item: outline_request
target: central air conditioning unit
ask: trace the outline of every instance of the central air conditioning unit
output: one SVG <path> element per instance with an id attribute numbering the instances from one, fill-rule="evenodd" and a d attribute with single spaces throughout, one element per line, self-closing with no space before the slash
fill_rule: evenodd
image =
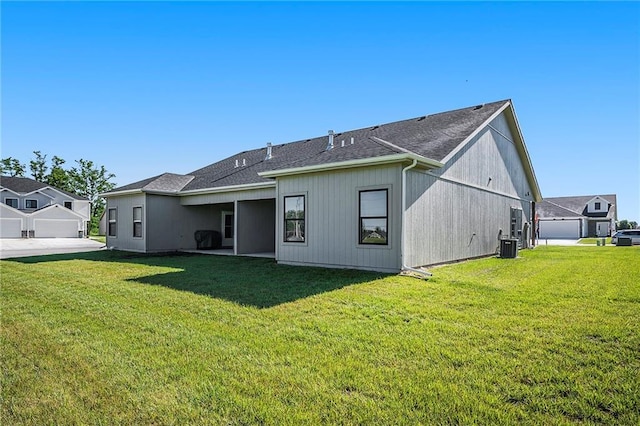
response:
<path id="1" fill-rule="evenodd" d="M 518 239 L 501 239 L 500 242 L 500 258 L 516 258 L 518 251 Z"/>

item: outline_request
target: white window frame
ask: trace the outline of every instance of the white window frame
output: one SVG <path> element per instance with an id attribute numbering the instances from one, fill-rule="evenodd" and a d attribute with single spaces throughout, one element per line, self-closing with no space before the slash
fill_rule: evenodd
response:
<path id="1" fill-rule="evenodd" d="M 6 197 L 5 200 L 5 204 L 13 208 L 18 209 L 19 209 L 19 199 L 14 197 Z M 16 205 L 14 206 L 10 205 L 7 201 L 10 200 L 14 200 L 16 201 Z"/>
<path id="2" fill-rule="evenodd" d="M 112 238 L 117 238 L 117 219 L 118 213 L 117 208 L 113 207 L 114 208 L 108 208 L 107 211 L 107 237 Z M 111 228 L 111 224 L 115 225 L 114 226 L 114 235 L 111 235 L 110 232 Z M 110 211 L 114 210 L 114 219 L 110 219 Z"/>
<path id="3" fill-rule="evenodd" d="M 25 199 L 24 202 L 24 208 L 27 209 L 38 209 L 38 200 L 36 199 Z M 35 202 L 35 207 L 28 207 L 29 202 Z"/>
<path id="4" fill-rule="evenodd" d="M 142 204 L 137 206 L 133 206 L 132 209 L 132 237 L 138 239 L 142 239 L 144 235 L 144 230 L 143 223 L 144 225 L 143 216 L 143 208 Z M 140 209 L 140 217 L 137 221 L 135 217 L 136 217 L 135 213 L 136 209 Z M 136 234 L 136 224 L 140 224 L 140 234 L 138 237 Z"/>

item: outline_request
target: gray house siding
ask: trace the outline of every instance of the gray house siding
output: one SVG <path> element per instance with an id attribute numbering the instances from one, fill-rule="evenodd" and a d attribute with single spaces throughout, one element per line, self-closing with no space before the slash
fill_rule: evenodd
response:
<path id="1" fill-rule="evenodd" d="M 181 228 L 180 243 L 182 249 L 197 249 L 197 244 L 194 235 L 197 230 L 214 230 L 222 233 L 221 219 L 222 211 L 233 211 L 233 203 L 225 203 L 223 204 L 207 205 L 183 207 L 183 212 L 185 220 Z"/>
<path id="2" fill-rule="evenodd" d="M 4 205 L 4 199 L 3 202 L 0 206 L 0 238 L 22 238 L 22 232 L 27 230 L 27 217 L 24 213 Z"/>
<path id="3" fill-rule="evenodd" d="M 275 199 L 268 200 L 239 201 L 237 204 L 236 216 L 237 224 L 237 247 L 236 254 L 263 253 L 273 253 L 275 250 Z"/>
<path id="4" fill-rule="evenodd" d="M 108 198 L 107 209 L 116 208 L 117 212 L 116 233 L 115 237 L 107 235 L 106 241 L 108 247 L 119 249 L 146 252 L 147 220 L 147 213 L 146 198 L 145 194 L 134 194 L 132 195 L 126 195 Z M 143 225 L 142 238 L 133 237 L 133 207 L 142 207 L 142 221 Z"/>
<path id="5" fill-rule="evenodd" d="M 532 192 L 527 180 L 518 151 L 512 142 L 511 130 L 501 114 L 490 124 L 499 131 L 487 127 L 480 132 L 465 146 L 448 160 L 442 169 L 431 172 L 409 171 L 407 178 L 406 247 L 406 264 L 410 266 L 429 265 L 462 259 L 494 254 L 499 246 L 499 237 L 510 237 L 511 208 L 522 209 L 522 231 L 530 227 Z M 526 244 L 526 234 L 522 242 Z"/>
<path id="6" fill-rule="evenodd" d="M 278 263 L 366 269 L 394 272 L 400 271 L 401 188 L 400 190 L 401 170 L 400 165 L 389 165 L 292 176 L 278 178 L 277 192 L 276 237 Z M 385 246 L 365 245 L 359 244 L 359 191 L 367 189 L 388 189 L 388 212 L 389 244 Z M 283 196 L 305 195 L 306 210 L 305 225 L 306 234 L 304 243 L 283 242 L 284 213 Z"/>

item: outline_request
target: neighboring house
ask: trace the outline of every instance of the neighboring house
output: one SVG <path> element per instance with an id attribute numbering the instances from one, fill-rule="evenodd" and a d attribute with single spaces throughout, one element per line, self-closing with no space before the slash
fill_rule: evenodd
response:
<path id="1" fill-rule="evenodd" d="M 149 252 L 196 249 L 194 233 L 200 229 L 220 232 L 221 246 L 237 255 L 269 253 L 280 263 L 396 272 L 405 269 L 495 254 L 501 238 L 514 237 L 526 248 L 533 241 L 532 222 L 536 202 L 541 200 L 540 192 L 511 101 L 505 100 L 477 106 L 349 131 L 278 145 L 243 152 L 185 175 L 166 173 L 115 189 L 103 195 L 107 198 L 107 245 L 116 249 Z"/>
<path id="2" fill-rule="evenodd" d="M 90 217 L 90 203 L 88 199 L 50 186 L 29 178 L 0 176 L 0 238 L 48 238 L 65 237 L 72 238 L 83 237 L 86 233 Z"/>
<path id="3" fill-rule="evenodd" d="M 616 194 L 596 195 L 563 197 L 545 198 L 537 207 L 539 239 L 578 239 L 584 237 L 602 237 L 611 236 L 614 231 L 617 219 Z"/>

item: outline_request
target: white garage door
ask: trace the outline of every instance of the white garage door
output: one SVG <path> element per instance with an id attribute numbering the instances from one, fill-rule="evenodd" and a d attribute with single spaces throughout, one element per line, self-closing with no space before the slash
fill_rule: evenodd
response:
<path id="1" fill-rule="evenodd" d="M 34 219 L 35 238 L 78 238 L 78 220 L 50 219 Z"/>
<path id="2" fill-rule="evenodd" d="M 539 224 L 540 230 L 540 239 L 580 239 L 580 220 L 564 220 L 548 221 L 540 220 Z"/>
<path id="3" fill-rule="evenodd" d="M 21 238 L 22 224 L 22 220 L 18 218 L 0 218 L 0 238 Z"/>

